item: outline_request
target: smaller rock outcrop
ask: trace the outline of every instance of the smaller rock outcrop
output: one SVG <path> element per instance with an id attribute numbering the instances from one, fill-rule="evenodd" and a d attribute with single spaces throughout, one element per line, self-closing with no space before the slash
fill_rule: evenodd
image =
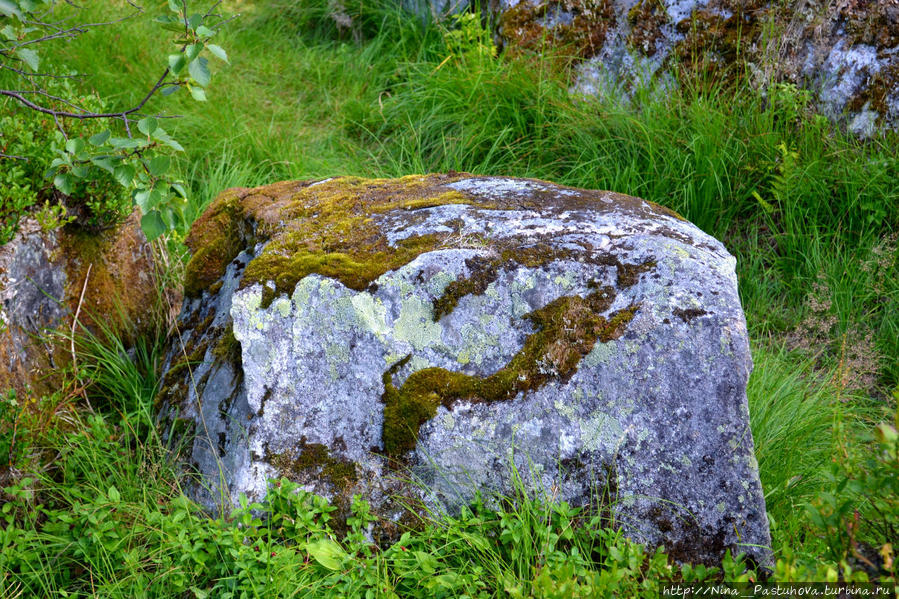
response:
<path id="1" fill-rule="evenodd" d="M 625 96 L 635 87 L 655 86 L 664 89 L 675 84 L 671 67 L 676 64 L 693 72 L 716 70 L 719 77 L 736 72 L 749 72 L 750 80 L 761 86 L 787 82 L 815 93 L 818 109 L 831 119 L 843 121 L 850 130 L 861 136 L 899 127 L 899 3 L 879 0 L 776 2 L 753 0 L 493 0 L 488 3 L 489 20 L 496 24 L 496 41 L 511 51 L 541 52 L 547 46 L 571 57 L 576 63 L 577 78 L 573 90 L 581 94 Z M 430 0 L 430 12 L 436 16 L 469 8 L 474 2 L 449 3 Z"/>
<path id="2" fill-rule="evenodd" d="M 23 394 L 26 390 L 39 394 L 59 389 L 58 371 L 71 361 L 69 349 L 48 335 L 59 328 L 69 332 L 76 312 L 80 324 L 97 333 L 103 328 L 122 337 L 127 344 L 151 324 L 149 310 L 158 300 L 157 282 L 151 250 L 139 226 L 139 218 L 136 212 L 115 228 L 98 233 L 62 228 L 45 231 L 32 219 L 24 218 L 15 237 L 0 248 L 0 390 L 13 389 Z"/>
<path id="3" fill-rule="evenodd" d="M 170 348 L 160 400 L 165 432 L 187 442 L 187 456 L 202 480 L 191 493 L 210 508 L 229 508 L 243 494 L 260 501 L 271 478 L 288 477 L 346 509 L 355 492 L 369 499 L 387 534 L 410 502 L 455 512 L 479 493 L 513 495 L 518 476 L 528 492 L 607 513 L 631 536 L 693 562 L 715 562 L 729 549 L 765 562 L 770 540 L 748 418 L 745 388 L 751 365 L 745 321 L 736 288 L 735 261 L 720 243 L 664 207 L 622 194 L 568 188 L 542 181 L 454 174 L 371 180 L 352 178 L 291 182 L 224 192 L 193 227 L 180 332 Z"/>

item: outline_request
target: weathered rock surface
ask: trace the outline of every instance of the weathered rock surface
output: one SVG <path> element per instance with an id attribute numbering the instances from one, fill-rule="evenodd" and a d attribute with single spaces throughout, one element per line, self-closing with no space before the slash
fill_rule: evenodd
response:
<path id="1" fill-rule="evenodd" d="M 711 562 L 730 547 L 766 561 L 770 537 L 754 454 L 745 391 L 751 364 L 745 321 L 737 293 L 734 260 L 720 243 L 667 209 L 630 196 L 568 188 L 541 181 L 461 175 L 436 175 L 392 180 L 333 179 L 320 182 L 292 182 L 224 192 L 195 225 L 188 242 L 192 248 L 179 338 L 173 344 L 160 397 L 166 429 L 189 440 L 188 456 L 205 480 L 193 493 L 211 509 L 236 503 L 241 492 L 258 501 L 266 494 L 267 480 L 285 475 L 345 507 L 353 493 L 362 492 L 386 520 L 400 518 L 394 495 L 418 498 L 433 508 L 455 510 L 481 492 L 513 493 L 513 463 L 529 492 L 609 511 L 630 536 L 653 545 L 663 544 L 680 559 Z M 605 491 L 612 505 L 595 504 Z"/>
<path id="2" fill-rule="evenodd" d="M 576 91 L 587 94 L 610 94 L 617 98 L 636 87 L 673 85 L 669 67 L 673 62 L 703 69 L 745 65 L 760 86 L 785 81 L 816 92 L 819 109 L 827 116 L 844 121 L 857 135 L 871 135 L 879 128 L 896 129 L 899 124 L 899 4 L 894 0 L 873 0 L 769 2 L 762 0 L 492 0 L 490 7 L 500 43 L 513 49 L 540 50 L 544 44 L 560 46 L 580 58 Z M 432 0 L 431 13 L 444 15 L 449 8 L 458 11 L 471 4 L 463 1 L 450 5 Z"/>
<path id="3" fill-rule="evenodd" d="M 148 324 L 148 310 L 157 298 L 157 289 L 151 252 L 135 214 L 110 231 L 95 234 L 57 229 L 44 232 L 35 220 L 24 219 L 15 237 L 0 248 L 0 392 L 12 388 L 21 394 L 28 389 L 37 394 L 58 389 L 57 372 L 71 361 L 68 348 L 51 339 L 47 333 L 59 328 L 69 331 L 84 290 L 84 294 L 78 323 L 98 333 L 98 323 L 123 336 L 126 343 Z"/>

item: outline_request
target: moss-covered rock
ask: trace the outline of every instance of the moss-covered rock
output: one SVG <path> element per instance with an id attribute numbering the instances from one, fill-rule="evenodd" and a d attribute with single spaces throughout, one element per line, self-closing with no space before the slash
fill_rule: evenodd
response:
<path id="1" fill-rule="evenodd" d="M 508 51 L 543 53 L 548 48 L 573 60 L 577 69 L 577 90 L 588 93 L 628 93 L 633 87 L 672 86 L 671 68 L 675 63 L 682 77 L 695 77 L 724 84 L 746 74 L 760 86 L 788 82 L 816 93 L 818 106 L 827 116 L 844 121 L 850 129 L 865 136 L 874 133 L 878 127 L 895 129 L 899 124 L 899 37 L 899 9 L 890 2 L 855 1 L 835 4 L 821 1 L 789 3 L 760 0 L 630 0 L 615 3 L 602 0 L 498 0 L 492 3 L 499 41 Z"/>
<path id="2" fill-rule="evenodd" d="M 45 231 L 34 220 L 24 219 L 18 232 L 10 242 L 0 248 L 0 392 L 13 387 L 17 392 L 41 394 L 59 389 L 61 372 L 71 361 L 70 345 L 51 333 L 58 329 L 69 335 L 74 317 L 78 315 L 78 333 L 85 329 L 99 335 L 110 333 L 121 338 L 127 347 L 140 335 L 149 333 L 154 321 L 150 314 L 154 306 L 162 307 L 152 251 L 139 227 L 139 217 L 136 213 L 116 227 L 99 233 L 85 231 L 72 227 Z"/>
<path id="3" fill-rule="evenodd" d="M 751 365 L 731 257 L 720 244 L 666 208 L 630 196 L 568 188 L 541 181 L 452 174 L 381 180 L 343 178 L 225 191 L 188 237 L 193 250 L 180 336 L 170 350 L 160 403 L 166 422 L 194 421 L 188 456 L 205 481 L 194 494 L 210 507 L 234 504 L 241 492 L 260 500 L 268 478 L 285 476 L 337 501 L 343 513 L 354 493 L 364 493 L 391 531 L 402 514 L 396 496 L 437 509 L 455 509 L 478 493 L 511 493 L 515 468 L 532 492 L 550 491 L 573 504 L 591 503 L 600 484 L 618 493 L 613 511 L 630 534 L 652 544 L 666 544 L 693 561 L 713 561 L 742 542 L 764 547 L 769 539 L 746 414 L 745 383 Z M 757 559 L 766 559 L 765 549 L 746 547 Z"/>

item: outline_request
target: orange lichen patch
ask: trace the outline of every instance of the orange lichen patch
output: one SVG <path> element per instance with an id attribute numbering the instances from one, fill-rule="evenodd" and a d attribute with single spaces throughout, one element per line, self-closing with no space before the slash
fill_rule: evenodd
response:
<path id="1" fill-rule="evenodd" d="M 184 290 L 187 297 L 195 297 L 221 277 L 228 263 L 235 258 L 248 242 L 244 237 L 245 222 L 242 201 L 248 190 L 241 188 L 235 188 L 224 191 L 205 212 L 195 222 L 185 242 L 193 253 L 185 272 Z"/>
<path id="2" fill-rule="evenodd" d="M 533 5 L 524 0 L 503 13 L 500 22 L 500 36 L 514 50 L 540 51 L 546 44 L 565 51 L 573 57 L 588 58 L 597 54 L 605 42 L 608 32 L 615 24 L 614 6 L 610 0 L 553 0 Z M 566 14 L 568 18 L 558 18 Z"/>
<path id="3" fill-rule="evenodd" d="M 80 302 L 79 324 L 97 333 L 105 330 L 121 338 L 127 346 L 132 343 L 154 323 L 148 312 L 155 307 L 160 308 L 160 292 L 155 274 L 155 266 L 151 249 L 140 229 L 139 214 L 135 211 L 121 225 L 99 235 L 78 230 L 64 232 L 60 239 L 61 258 L 65 260 L 67 279 L 65 302 L 73 316 L 77 311 Z"/>

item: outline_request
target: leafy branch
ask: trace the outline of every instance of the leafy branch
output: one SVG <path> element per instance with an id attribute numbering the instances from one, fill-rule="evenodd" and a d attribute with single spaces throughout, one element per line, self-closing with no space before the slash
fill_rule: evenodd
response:
<path id="1" fill-rule="evenodd" d="M 41 69 L 40 45 L 57 39 L 73 39 L 94 28 L 113 25 L 143 14 L 144 8 L 130 1 L 131 13 L 115 21 L 71 24 L 72 16 L 56 17 L 60 10 L 60 0 L 0 0 L 0 72 L 7 71 L 11 76 L 0 79 L 0 96 L 9 98 L 25 109 L 51 116 L 57 129 L 65 140 L 65 147 L 52 162 L 46 174 L 62 194 L 71 195 L 75 180 L 94 178 L 103 170 L 131 192 L 133 201 L 142 211 L 141 225 L 148 237 L 152 239 L 173 228 L 182 220 L 187 198 L 185 185 L 170 178 L 171 153 L 185 150 L 158 123 L 167 116 L 146 113 L 146 108 L 152 97 L 171 95 L 183 87 L 198 101 L 207 101 L 206 89 L 212 79 L 207 54 L 228 63 L 227 51 L 211 41 L 221 28 L 232 19 L 217 12 L 222 0 L 215 1 L 206 12 L 190 12 L 187 0 L 167 0 L 169 13 L 153 19 L 162 29 L 172 34 L 175 51 L 169 54 L 161 75 L 133 106 L 114 110 L 94 110 L 74 98 L 62 97 L 48 91 L 47 81 L 78 76 Z M 107 128 L 89 136 L 71 136 L 66 121 L 107 120 Z M 0 153 L 0 158 L 17 159 L 22 157 Z"/>

